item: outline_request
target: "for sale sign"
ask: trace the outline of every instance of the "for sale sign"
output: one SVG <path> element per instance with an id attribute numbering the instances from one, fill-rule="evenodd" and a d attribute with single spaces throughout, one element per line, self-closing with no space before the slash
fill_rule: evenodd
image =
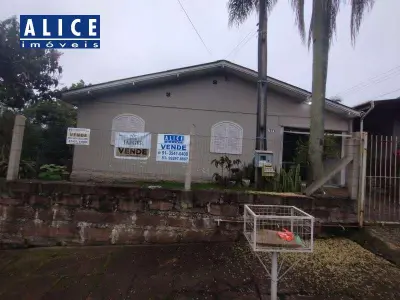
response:
<path id="1" fill-rule="evenodd" d="M 129 159 L 146 160 L 149 158 L 151 149 L 151 133 L 139 132 L 117 132 L 115 136 L 114 151 L 114 157 L 120 159 Z"/>
<path id="2" fill-rule="evenodd" d="M 168 134 L 158 134 L 157 145 L 157 152 L 156 161 L 169 162 L 189 163 L 190 143 L 190 135 Z"/>
<path id="3" fill-rule="evenodd" d="M 67 135 L 66 144 L 77 145 L 89 145 L 90 143 L 90 129 L 84 128 L 68 128 L 67 131 Z"/>

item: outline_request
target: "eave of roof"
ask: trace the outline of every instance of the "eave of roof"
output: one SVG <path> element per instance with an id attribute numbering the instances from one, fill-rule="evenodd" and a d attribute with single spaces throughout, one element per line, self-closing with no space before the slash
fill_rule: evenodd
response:
<path id="1" fill-rule="evenodd" d="M 214 72 L 217 70 L 225 70 L 250 81 L 257 82 L 257 72 L 242 66 L 230 62 L 225 60 L 220 60 L 214 62 L 166 71 L 134 77 L 97 84 L 69 91 L 63 93 L 63 98 L 66 102 L 75 103 L 77 99 L 81 99 L 86 96 L 100 94 L 112 90 L 120 90 L 128 87 L 161 83 L 177 78 L 199 74 L 205 74 Z M 267 80 L 268 84 L 279 91 L 292 96 L 298 97 L 302 100 L 306 101 L 312 94 L 308 91 L 297 87 L 268 76 Z M 333 112 L 341 114 L 348 118 L 360 117 L 360 112 L 339 103 L 326 99 L 326 108 Z"/>
<path id="2" fill-rule="evenodd" d="M 375 106 L 379 105 L 390 104 L 395 102 L 397 101 L 399 105 L 400 103 L 400 98 L 395 98 L 391 99 L 387 99 L 375 100 L 371 100 L 374 102 Z M 364 110 L 365 108 L 369 108 L 370 106 L 371 101 L 366 101 L 352 107 L 353 109 L 360 110 Z"/>

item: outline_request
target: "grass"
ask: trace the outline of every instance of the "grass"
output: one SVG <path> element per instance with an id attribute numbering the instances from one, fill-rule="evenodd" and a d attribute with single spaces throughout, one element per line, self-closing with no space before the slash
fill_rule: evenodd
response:
<path id="1" fill-rule="evenodd" d="M 251 190 L 251 188 L 242 186 L 227 187 L 218 185 L 218 184 L 211 182 L 193 182 L 191 185 L 191 189 L 194 190 L 240 190 L 242 191 L 247 190 Z M 162 188 L 171 189 L 184 189 L 184 183 L 175 181 L 166 181 L 148 182 L 145 181 L 141 182 L 135 182 L 135 185 L 140 185 L 141 187 L 156 186 L 161 186 Z"/>

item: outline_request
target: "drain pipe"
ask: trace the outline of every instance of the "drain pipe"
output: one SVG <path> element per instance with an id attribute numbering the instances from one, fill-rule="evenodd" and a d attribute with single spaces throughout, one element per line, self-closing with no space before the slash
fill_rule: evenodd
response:
<path id="1" fill-rule="evenodd" d="M 364 120 L 367 115 L 374 109 L 375 105 L 374 101 L 370 101 L 370 108 L 366 112 L 361 115 L 360 120 L 360 145 L 359 168 L 359 179 L 358 188 L 359 186 L 358 193 L 358 210 L 359 226 L 363 228 L 364 214 L 365 192 L 365 179 L 366 165 L 365 167 L 366 149 L 367 145 L 365 145 L 364 132 Z"/>
<path id="2" fill-rule="evenodd" d="M 363 122 L 366 116 L 372 111 L 375 106 L 375 105 L 374 101 L 371 101 L 370 103 L 370 107 L 364 114 L 363 112 L 360 118 L 360 133 L 363 134 L 364 124 Z"/>

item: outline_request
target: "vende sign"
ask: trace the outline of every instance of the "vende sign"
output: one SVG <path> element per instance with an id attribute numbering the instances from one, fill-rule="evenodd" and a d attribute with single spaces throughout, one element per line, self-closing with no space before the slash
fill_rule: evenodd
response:
<path id="1" fill-rule="evenodd" d="M 100 49 L 100 15 L 20 15 L 20 47 L 22 48 L 71 49 Z"/>
<path id="2" fill-rule="evenodd" d="M 156 161 L 167 162 L 172 162 L 187 163 L 189 162 L 190 140 L 190 135 L 168 134 L 158 134 L 157 143 L 157 152 Z"/>
<path id="3" fill-rule="evenodd" d="M 139 132 L 116 132 L 115 136 L 114 151 L 114 157 L 120 159 L 129 159 L 146 160 L 149 158 L 151 149 L 151 133 Z"/>
<path id="4" fill-rule="evenodd" d="M 90 143 L 90 129 L 84 128 L 68 128 L 67 131 L 67 135 L 66 144 L 73 145 L 89 145 Z"/>

